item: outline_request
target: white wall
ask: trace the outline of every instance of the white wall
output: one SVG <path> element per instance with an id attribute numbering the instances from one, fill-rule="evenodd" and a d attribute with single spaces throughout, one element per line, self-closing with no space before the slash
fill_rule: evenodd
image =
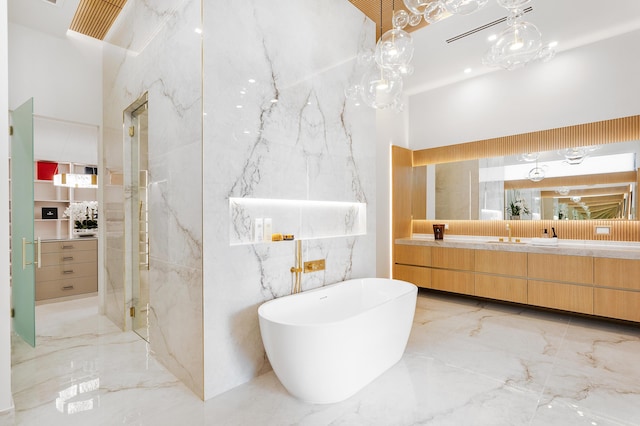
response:
<path id="1" fill-rule="evenodd" d="M 640 57 L 637 53 L 637 46 L 640 41 L 640 30 L 560 53 L 551 62 L 533 64 L 523 69 L 510 72 L 498 71 L 452 85 L 415 95 L 410 98 L 409 141 L 411 149 L 420 149 L 461 143 L 490 138 L 640 114 L 640 80 L 637 76 L 640 65 Z"/>
<path id="2" fill-rule="evenodd" d="M 11 327 L 10 312 L 9 261 L 9 240 L 8 229 L 6 225 L 9 221 L 8 210 L 4 207 L 0 212 L 0 237 L 0 424 L 7 418 L 9 411 L 13 406 L 11 391 L 11 348 L 10 331 Z M 6 147 L 9 145 L 8 130 L 8 74 L 7 63 L 8 53 L 7 8 L 6 3 L 0 7 L 0 136 L 0 146 Z M 0 149 L 0 182 L 8 182 L 8 149 Z M 9 199 L 8 185 L 4 184 L 0 186 L 0 202 L 7 207 Z"/>
<path id="3" fill-rule="evenodd" d="M 30 98 L 34 97 L 34 113 L 41 116 L 95 125 L 100 125 L 102 118 L 102 54 L 100 42 L 87 37 L 78 35 L 61 38 L 48 35 L 17 24 L 9 23 L 9 78 L 11 82 L 9 97 L 9 108 L 14 109 Z"/>

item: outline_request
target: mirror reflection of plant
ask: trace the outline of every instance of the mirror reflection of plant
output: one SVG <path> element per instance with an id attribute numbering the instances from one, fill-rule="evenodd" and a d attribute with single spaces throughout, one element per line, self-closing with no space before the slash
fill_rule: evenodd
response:
<path id="1" fill-rule="evenodd" d="M 64 211 L 64 216 L 69 218 L 74 221 L 74 229 L 96 229 L 98 226 L 98 205 L 97 201 L 84 201 L 82 202 L 75 202 L 70 204 Z"/>
<path id="2" fill-rule="evenodd" d="M 531 214 L 527 206 L 524 198 L 521 198 L 520 193 L 514 190 L 511 193 L 510 200 L 507 206 L 507 214 L 510 216 L 519 216 L 523 214 Z"/>

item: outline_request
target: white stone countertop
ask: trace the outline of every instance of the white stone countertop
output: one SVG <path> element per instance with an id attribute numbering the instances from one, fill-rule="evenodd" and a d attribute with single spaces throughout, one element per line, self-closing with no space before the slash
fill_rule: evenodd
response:
<path id="1" fill-rule="evenodd" d="M 543 241 L 539 239 L 521 238 L 519 243 L 514 236 L 511 243 L 507 242 L 507 237 L 487 236 L 478 236 L 444 235 L 444 240 L 435 240 L 433 234 L 414 234 L 413 238 L 400 238 L 395 240 L 396 244 L 452 248 L 462 248 L 486 250 L 520 252 L 563 255 L 586 256 L 610 258 L 633 259 L 640 260 L 640 242 L 599 241 L 587 240 L 568 240 L 558 239 L 556 245 L 546 245 L 557 241 L 546 239 L 551 241 Z M 503 238 L 505 242 L 499 242 L 499 238 Z"/>

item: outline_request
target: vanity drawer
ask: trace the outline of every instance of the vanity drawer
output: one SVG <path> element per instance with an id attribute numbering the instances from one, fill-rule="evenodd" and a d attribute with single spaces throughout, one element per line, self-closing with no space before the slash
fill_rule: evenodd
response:
<path id="1" fill-rule="evenodd" d="M 39 268 L 36 268 L 36 282 L 64 279 L 97 275 L 97 262 L 85 262 L 87 263 L 61 264 Z"/>
<path id="2" fill-rule="evenodd" d="M 475 271 L 480 272 L 521 277 L 527 277 L 527 253 L 521 252 L 494 251 L 488 250 L 477 250 L 475 254 Z"/>
<path id="3" fill-rule="evenodd" d="M 605 258 L 594 258 L 594 285 L 602 287 L 610 287 L 622 289 L 640 290 L 640 260 Z"/>
<path id="4" fill-rule="evenodd" d="M 474 271 L 474 259 L 475 257 L 473 249 L 466 249 L 450 248 L 434 247 L 432 250 L 432 266 L 435 267 L 459 270 Z"/>
<path id="5" fill-rule="evenodd" d="M 527 303 L 527 279 L 522 279 L 492 275 L 476 274 L 475 279 L 475 296 L 519 303 Z"/>
<path id="6" fill-rule="evenodd" d="M 42 242 L 41 246 L 42 248 L 42 254 L 48 253 L 59 252 L 66 252 L 80 250 L 97 250 L 97 240 L 72 240 L 50 241 Z"/>
<path id="7" fill-rule="evenodd" d="M 41 255 L 42 263 L 42 267 L 45 267 L 59 265 L 64 265 L 78 263 L 95 262 L 97 259 L 97 251 L 93 250 L 85 250 L 83 251 L 58 252 L 44 253 Z"/>
<path id="8" fill-rule="evenodd" d="M 594 288 L 594 314 L 608 317 L 631 321 L 640 322 L 640 292 L 636 292 L 608 289 Z"/>
<path id="9" fill-rule="evenodd" d="M 588 256 L 576 256 L 548 254 L 528 253 L 528 277 L 539 280 L 586 284 L 593 284 L 593 258 Z"/>
<path id="10" fill-rule="evenodd" d="M 409 282 L 410 282 L 422 288 L 431 288 L 431 269 L 423 267 L 417 266 L 400 265 L 396 264 L 393 268 L 394 273 L 392 278 Z"/>
<path id="11" fill-rule="evenodd" d="M 528 280 L 528 303 L 532 305 L 588 314 L 593 314 L 593 293 L 594 295 L 593 287 L 540 281 L 536 281 Z"/>
<path id="12" fill-rule="evenodd" d="M 438 290 L 446 291 L 470 295 L 474 295 L 474 273 L 470 272 L 465 272 L 433 269 L 432 272 L 432 281 L 431 288 Z"/>
<path id="13" fill-rule="evenodd" d="M 406 245 L 398 244 L 394 246 L 394 253 L 395 263 L 408 265 L 429 266 L 431 265 L 431 247 Z"/>
<path id="14" fill-rule="evenodd" d="M 43 282 L 38 282 L 36 285 L 36 300 L 43 300 L 81 294 L 86 293 L 97 292 L 97 275 L 94 276 L 80 277 L 69 279 L 56 280 Z"/>

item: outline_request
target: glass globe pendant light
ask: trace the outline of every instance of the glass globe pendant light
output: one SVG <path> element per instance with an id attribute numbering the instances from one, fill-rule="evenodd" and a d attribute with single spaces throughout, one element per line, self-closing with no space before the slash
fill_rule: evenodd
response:
<path id="1" fill-rule="evenodd" d="M 359 87 L 361 92 L 360 94 L 363 102 L 368 106 L 378 109 L 385 109 L 397 107 L 402 94 L 403 82 L 402 77 L 397 73 L 392 70 L 376 67 L 372 67 L 363 74 Z"/>
<path id="2" fill-rule="evenodd" d="M 514 10 L 508 21 L 508 27 L 500 33 L 483 58 L 483 64 L 490 66 L 498 66 L 508 70 L 512 70 L 523 66 L 533 60 L 537 59 L 540 51 L 543 45 L 541 33 L 534 24 L 522 20 L 522 12 L 519 10 Z"/>
<path id="3" fill-rule="evenodd" d="M 441 0 L 445 7 L 447 11 L 453 14 L 467 15 L 473 13 L 482 8 L 488 3 L 488 0 Z"/>
<path id="4" fill-rule="evenodd" d="M 402 0 L 405 6 L 412 14 L 417 15 L 422 15 L 427 7 L 430 6 L 431 3 L 438 2 L 438 0 Z"/>
<path id="5" fill-rule="evenodd" d="M 423 13 L 423 17 L 427 23 L 432 24 L 439 21 L 449 14 L 449 13 L 444 5 L 440 0 L 436 0 L 431 2 L 425 9 Z"/>
<path id="6" fill-rule="evenodd" d="M 521 9 L 527 4 L 531 2 L 531 0 L 497 0 L 498 5 L 507 9 Z"/>
<path id="7" fill-rule="evenodd" d="M 413 40 L 409 33 L 401 29 L 393 28 L 383 34 L 376 45 L 375 54 L 375 60 L 380 68 L 398 71 L 402 68 L 407 68 L 413 56 L 414 51 Z"/>

